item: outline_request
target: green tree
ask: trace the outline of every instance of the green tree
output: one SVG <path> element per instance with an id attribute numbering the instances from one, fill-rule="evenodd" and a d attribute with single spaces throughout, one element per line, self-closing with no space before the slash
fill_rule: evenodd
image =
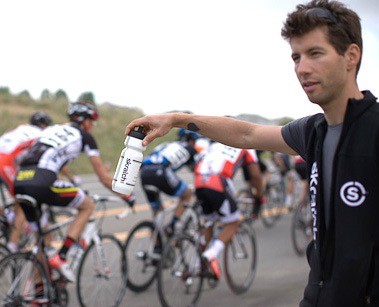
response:
<path id="1" fill-rule="evenodd" d="M 281 126 L 285 125 L 290 122 L 293 121 L 293 118 L 287 117 L 285 117 L 281 119 L 279 125 L 283 125 Z"/>
<path id="2" fill-rule="evenodd" d="M 67 95 L 65 91 L 61 89 L 59 89 L 59 91 L 58 89 L 54 95 L 55 100 L 64 100 L 68 101 L 69 100 Z"/>
<path id="3" fill-rule="evenodd" d="M 31 99 L 31 96 L 28 90 L 24 90 L 22 91 L 17 95 L 20 97 L 28 99 Z"/>
<path id="4" fill-rule="evenodd" d="M 41 95 L 40 99 L 43 100 L 51 100 L 52 96 L 49 90 L 48 89 L 44 89 L 41 93 Z"/>
<path id="5" fill-rule="evenodd" d="M 78 101 L 89 101 L 93 103 L 94 104 L 96 103 L 94 94 L 91 92 L 85 92 L 83 93 L 79 96 Z"/>
<path id="6" fill-rule="evenodd" d="M 10 94 L 10 90 L 9 87 L 0 87 L 0 95 L 8 95 Z"/>

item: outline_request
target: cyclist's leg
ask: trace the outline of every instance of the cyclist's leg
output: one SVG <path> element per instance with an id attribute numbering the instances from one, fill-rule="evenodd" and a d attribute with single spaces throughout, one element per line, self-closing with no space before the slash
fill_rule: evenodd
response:
<path id="1" fill-rule="evenodd" d="M 167 230 L 172 233 L 174 232 L 175 226 L 177 222 L 181 217 L 185 210 L 186 206 L 188 206 L 190 203 L 192 197 L 192 193 L 191 189 L 187 186 L 183 180 L 181 180 L 179 185 L 174 195 L 179 197 L 175 210 L 166 230 L 167 232 Z"/>
<path id="2" fill-rule="evenodd" d="M 94 204 L 92 200 L 87 196 L 85 196 L 82 202 L 79 206 L 76 207 L 78 211 L 78 212 L 75 217 L 75 218 L 71 223 L 67 231 L 67 236 L 71 237 L 77 241 L 79 238 L 81 234 L 84 229 L 87 222 L 93 212 L 94 208 Z"/>
<path id="3" fill-rule="evenodd" d="M 15 216 L 14 217 L 13 225 L 12 225 L 7 244 L 7 246 L 11 252 L 15 252 L 18 251 L 18 242 L 23 230 L 25 229 L 26 221 L 24 214 L 21 208 L 18 204 L 14 204 L 13 208 Z"/>
<path id="4" fill-rule="evenodd" d="M 63 244 L 58 253 L 61 260 L 66 260 L 66 256 L 68 251 L 73 244 L 79 241 L 80 236 L 84 228 L 94 209 L 94 203 L 80 188 L 76 187 L 71 183 L 58 180 L 53 184 L 51 199 L 47 205 L 53 205 L 61 207 L 65 207 L 76 208 L 78 211 L 74 219 L 69 226 Z"/>
<path id="5" fill-rule="evenodd" d="M 78 242 L 81 234 L 85 226 L 93 211 L 94 207 L 93 201 L 79 188 L 68 182 L 57 180 L 53 185 L 51 190 L 53 194 L 48 204 L 63 207 L 69 207 L 78 209 L 78 212 L 74 219 L 69 226 L 63 244 L 58 252 L 49 258 L 49 264 L 51 268 L 58 270 L 70 281 L 75 282 L 76 278 L 75 274 L 72 270 L 67 260 L 67 256 L 68 252 L 73 245 Z"/>
<path id="6" fill-rule="evenodd" d="M 239 213 L 236 201 L 233 194 L 234 188 L 231 180 L 220 178 L 224 188 L 224 192 L 212 191 L 214 192 L 209 191 L 208 196 L 209 197 L 208 204 L 211 200 L 214 203 L 213 208 L 215 208 L 219 216 L 219 220 L 222 224 L 222 228 L 217 237 L 206 250 L 203 254 L 208 260 L 215 259 L 220 253 L 224 249 L 225 245 L 229 242 L 235 233 L 238 227 L 238 221 Z"/>
<path id="7" fill-rule="evenodd" d="M 187 186 L 185 182 L 179 178 L 171 167 L 167 166 L 156 166 L 159 170 L 159 172 L 154 172 L 155 176 L 151 176 L 147 178 L 146 174 L 140 176 L 144 179 L 143 181 L 147 183 L 148 181 L 156 187 L 161 191 L 168 195 L 172 196 L 179 197 L 179 201 L 177 207 L 171 220 L 166 230 L 168 234 L 173 233 L 175 225 L 184 211 L 185 208 L 184 205 L 189 203 L 192 195 L 191 191 Z M 155 199 L 155 205 L 160 205 L 162 204 Z"/>
<path id="8" fill-rule="evenodd" d="M 293 174 L 291 170 L 289 170 L 283 175 L 285 186 L 285 199 L 284 204 L 287 209 L 293 205 L 293 199 L 294 181 Z"/>
<path id="9" fill-rule="evenodd" d="M 160 192 L 163 179 L 163 167 L 160 165 L 146 165 L 141 168 L 140 172 L 141 184 L 146 197 L 150 205 L 152 212 L 154 218 L 160 209 L 161 211 L 162 203 L 160 196 Z"/>
<path id="10" fill-rule="evenodd" d="M 18 252 L 18 242 L 25 223 L 25 217 L 21 208 L 16 204 L 13 206 L 14 214 L 14 218 L 12 226 L 10 231 L 8 240 L 7 245 L 8 249 L 12 252 Z M 1 181 L 3 181 L 9 193 L 12 198 L 14 197 L 14 180 L 16 175 L 16 171 L 12 157 L 8 155 L 0 155 L 0 175 Z"/>

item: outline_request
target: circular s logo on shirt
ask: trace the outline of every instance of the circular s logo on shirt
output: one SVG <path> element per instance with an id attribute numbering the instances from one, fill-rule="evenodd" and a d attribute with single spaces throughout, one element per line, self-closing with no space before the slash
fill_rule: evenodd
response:
<path id="1" fill-rule="evenodd" d="M 353 207 L 357 207 L 359 206 L 365 201 L 367 192 L 363 185 L 359 182 L 355 181 L 349 181 L 342 185 L 341 189 L 340 190 L 340 196 L 343 202 L 347 205 Z"/>

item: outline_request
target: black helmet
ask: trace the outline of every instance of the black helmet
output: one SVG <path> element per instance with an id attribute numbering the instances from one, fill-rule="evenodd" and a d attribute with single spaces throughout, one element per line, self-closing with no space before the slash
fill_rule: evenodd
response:
<path id="1" fill-rule="evenodd" d="M 49 125 L 52 123 L 52 119 L 51 118 L 47 113 L 43 112 L 36 112 L 32 114 L 30 118 L 30 124 L 33 125 L 37 126 L 44 125 L 48 126 Z"/>
<path id="2" fill-rule="evenodd" d="M 68 109 L 67 114 L 70 120 L 70 121 L 75 122 L 79 124 L 81 123 L 87 118 L 94 120 L 98 120 L 98 113 L 96 108 L 94 104 L 91 102 L 79 101 L 81 102 L 75 102 L 70 104 Z"/>

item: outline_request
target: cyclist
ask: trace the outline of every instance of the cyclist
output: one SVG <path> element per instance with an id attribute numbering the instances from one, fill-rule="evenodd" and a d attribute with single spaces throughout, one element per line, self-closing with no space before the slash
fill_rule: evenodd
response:
<path id="1" fill-rule="evenodd" d="M 22 124 L 15 128 L 3 134 L 0 138 L 0 178 L 5 184 L 12 198 L 14 197 L 14 180 L 17 172 L 18 162 L 35 140 L 42 132 L 45 128 L 51 124 L 52 120 L 48 114 L 44 112 L 35 112 L 30 117 L 29 124 Z M 25 217 L 20 207 L 16 204 L 13 205 L 14 211 L 3 212 L 8 215 L 7 219 L 12 226 L 7 245 L 8 249 L 12 252 L 16 252 L 18 250 L 17 243 L 22 230 L 25 224 Z"/>
<path id="2" fill-rule="evenodd" d="M 22 161 L 15 182 L 15 194 L 27 195 L 36 199 L 38 205 L 44 204 L 55 206 L 77 208 L 78 212 L 74 220 L 70 225 L 66 237 L 60 250 L 49 259 L 49 265 L 53 268 L 59 270 L 68 280 L 73 282 L 75 278 L 74 274 L 68 267 L 66 256 L 69 249 L 73 243 L 77 241 L 94 209 L 93 201 L 87 196 L 83 190 L 71 183 L 57 178 L 58 173 L 65 165 L 79 156 L 81 152 L 85 152 L 89 159 L 96 174 L 103 185 L 112 191 L 111 186 L 112 180 L 102 162 L 97 144 L 94 138 L 90 133 L 94 121 L 98 120 L 98 113 L 96 107 L 90 102 L 76 102 L 70 104 L 67 112 L 70 122 L 65 124 L 55 125 L 45 129 L 39 138 L 32 146 Z M 21 205 L 26 217 L 35 231 L 36 223 L 36 218 L 34 210 L 26 205 Z M 128 201 L 130 197 L 123 198 Z"/>
<path id="3" fill-rule="evenodd" d="M 195 164 L 195 158 L 198 152 L 195 148 L 195 142 L 198 138 L 198 134 L 181 128 L 178 132 L 178 140 L 173 142 L 158 145 L 142 162 L 140 173 L 141 183 L 146 196 L 149 202 L 154 216 L 162 206 L 162 202 L 160 194 L 162 192 L 168 195 L 175 196 L 179 198 L 177 207 L 175 211 L 172 219 L 165 229 L 167 234 L 172 235 L 176 223 L 185 209 L 184 205 L 188 204 L 192 196 L 192 191 L 182 179 L 177 175 L 177 171 L 184 166 L 188 166 L 192 171 Z"/>
<path id="4" fill-rule="evenodd" d="M 252 188 L 256 189 L 256 198 L 261 201 L 263 194 L 263 181 L 255 150 L 249 149 L 237 149 L 217 142 L 213 142 L 206 151 L 201 159 L 197 164 L 195 170 L 195 186 L 197 198 L 201 201 L 202 211 L 205 221 L 220 221 L 223 225 L 221 230 L 217 237 L 202 254 L 211 269 L 217 278 L 220 279 L 220 273 L 218 269 L 217 257 L 231 239 L 236 231 L 238 226 L 239 211 L 234 196 L 234 188 L 232 179 L 240 167 L 245 167 L 249 175 L 249 182 Z M 209 227 L 204 231 L 205 241 L 205 247 L 213 236 L 213 229 Z M 258 201 L 257 205 L 254 209 L 254 213 L 258 214 L 262 202 Z"/>

